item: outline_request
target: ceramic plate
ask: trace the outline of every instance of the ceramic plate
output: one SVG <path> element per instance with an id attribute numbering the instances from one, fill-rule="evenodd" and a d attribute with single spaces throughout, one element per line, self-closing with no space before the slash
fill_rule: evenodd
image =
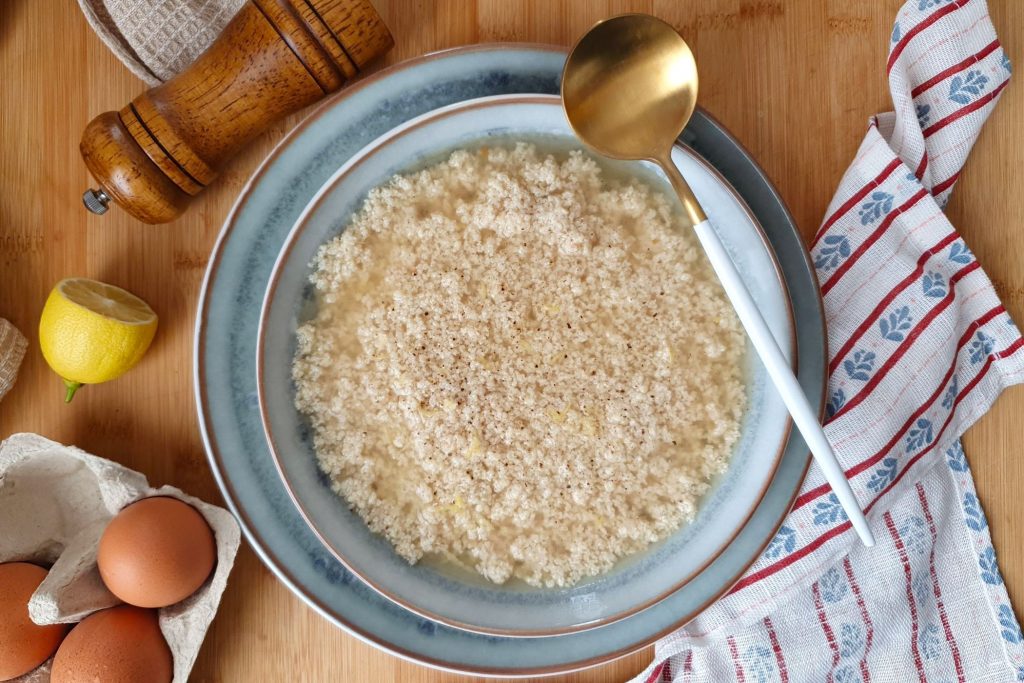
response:
<path id="1" fill-rule="evenodd" d="M 697 518 L 661 543 L 625 559 L 608 572 L 567 589 L 538 589 L 517 581 L 498 587 L 472 572 L 434 564 L 408 565 L 384 538 L 372 533 L 359 516 L 335 493 L 317 465 L 310 424 L 295 408 L 295 387 L 291 379 L 291 362 L 296 350 L 296 329 L 316 311 L 310 266 L 321 246 L 342 232 L 369 192 L 398 173 L 444 158 L 455 149 L 532 140 L 563 151 L 580 147 L 563 113 L 560 97 L 548 95 L 505 95 L 464 101 L 417 117 L 372 142 L 339 169 L 313 199 L 290 234 L 273 271 L 264 304 L 257 349 L 258 393 L 269 445 L 293 501 L 322 541 L 345 566 L 383 595 L 421 615 L 459 628 L 506 635 L 555 635 L 611 623 L 651 605 L 680 588 L 718 555 L 748 520 L 771 480 L 787 439 L 791 419 L 751 347 L 747 355 L 747 406 L 730 466 L 703 501 Z M 780 344 L 793 355 L 793 315 L 773 252 L 756 221 L 727 183 L 695 153 L 678 144 L 673 157 L 719 231 Z M 641 177 L 671 193 L 666 177 L 650 163 L 601 161 L 612 174 Z"/>
<path id="2" fill-rule="evenodd" d="M 608 626 L 560 636 L 520 638 L 475 634 L 427 620 L 389 601 L 357 579 L 326 550 L 292 504 L 278 476 L 262 431 L 256 388 L 256 341 L 261 303 L 277 254 L 304 207 L 334 172 L 371 141 L 409 119 L 442 106 L 477 97 L 507 93 L 557 93 L 564 52 L 556 47 L 503 45 L 471 47 L 430 55 L 399 65 L 357 83 L 323 105 L 282 141 L 251 179 L 226 222 L 211 259 L 201 298 L 196 330 L 195 383 L 200 422 L 214 474 L 253 548 L 282 581 L 326 618 L 368 642 L 410 660 L 453 671 L 497 675 L 542 675 L 574 670 L 606 662 L 642 648 L 690 619 L 719 596 L 721 584 L 736 580 L 761 551 L 790 508 L 811 459 L 801 439 L 792 434 L 769 487 L 747 524 L 713 563 L 680 590 L 654 606 Z M 823 404 L 825 347 L 823 315 L 812 270 L 800 238 L 785 207 L 759 168 L 721 126 L 698 110 L 681 139 L 724 175 L 757 217 L 775 251 L 789 290 L 796 321 L 799 377 L 806 392 Z"/>

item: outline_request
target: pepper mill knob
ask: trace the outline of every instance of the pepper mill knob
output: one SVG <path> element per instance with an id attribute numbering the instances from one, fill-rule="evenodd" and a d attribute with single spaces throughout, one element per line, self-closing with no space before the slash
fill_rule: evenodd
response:
<path id="1" fill-rule="evenodd" d="M 85 207 L 92 213 L 99 215 L 106 213 L 111 198 L 101 189 L 97 189 L 89 188 L 83 195 L 82 200 Z"/>
<path id="2" fill-rule="evenodd" d="M 84 162 L 101 187 L 86 192 L 82 201 L 92 213 L 103 214 L 111 200 L 144 223 L 167 223 L 182 214 L 190 200 L 213 181 L 226 161 L 274 122 L 325 97 L 359 74 L 367 64 L 393 47 L 392 36 L 368 0 L 248 0 L 216 40 L 187 70 L 135 98 L 118 112 L 101 113 L 86 126 L 80 146 Z"/>

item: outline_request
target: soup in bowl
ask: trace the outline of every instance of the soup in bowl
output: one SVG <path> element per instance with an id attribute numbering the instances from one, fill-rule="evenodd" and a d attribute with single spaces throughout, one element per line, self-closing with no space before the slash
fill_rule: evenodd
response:
<path id="1" fill-rule="evenodd" d="M 417 118 L 368 145 L 328 181 L 297 222 L 277 262 L 264 303 L 258 347 L 259 399 L 271 452 L 297 508 L 328 549 L 365 582 L 392 600 L 431 619 L 473 631 L 530 636 L 570 632 L 611 623 L 685 588 L 740 532 L 767 488 L 788 437 L 790 421 L 661 176 L 649 164 L 607 161 L 590 156 L 573 138 L 556 96 L 505 96 L 461 103 Z M 794 357 L 792 311 L 774 256 L 753 216 L 719 175 L 684 146 L 672 155 L 710 215 L 781 345 Z"/>

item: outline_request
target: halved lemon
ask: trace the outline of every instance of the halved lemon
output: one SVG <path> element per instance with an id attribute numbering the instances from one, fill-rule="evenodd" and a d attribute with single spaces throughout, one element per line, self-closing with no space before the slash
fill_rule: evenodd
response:
<path id="1" fill-rule="evenodd" d="M 65 402 L 70 402 L 76 390 L 84 384 L 97 384 L 117 378 L 138 363 L 150 345 L 157 328 L 158 317 L 147 303 L 124 289 L 87 278 L 71 278 L 60 281 L 52 290 L 43 308 L 39 326 L 40 347 L 47 363 L 64 381 L 66 389 Z"/>

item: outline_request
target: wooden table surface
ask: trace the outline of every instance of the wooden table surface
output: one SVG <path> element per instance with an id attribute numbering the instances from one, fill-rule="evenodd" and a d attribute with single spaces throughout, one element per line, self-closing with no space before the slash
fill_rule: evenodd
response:
<path id="1" fill-rule="evenodd" d="M 31 346 L 18 383 L 0 406 L 0 437 L 25 430 L 76 445 L 144 472 L 155 485 L 170 483 L 212 502 L 222 502 L 205 459 L 197 425 L 191 382 L 191 342 L 198 295 L 208 255 L 229 208 L 249 173 L 299 117 L 282 122 L 245 152 L 185 216 L 169 226 L 144 226 L 115 208 L 100 218 L 85 213 L 79 197 L 90 181 L 78 153 L 78 139 L 87 121 L 100 112 L 118 109 L 145 87 L 107 51 L 69 0 L 1 0 L 0 5 L 0 311 L 29 337 Z M 676 25 L 694 48 L 701 68 L 702 103 L 752 151 L 782 192 L 806 237 L 815 231 L 837 182 L 862 138 L 868 116 L 890 107 L 883 69 L 892 21 L 902 0 L 665 0 L 633 2 L 526 0 L 376 0 L 398 43 L 385 63 L 456 45 L 490 41 L 531 41 L 568 45 L 596 20 L 625 11 L 652 12 Z M 243 544 L 222 604 L 193 671 L 194 681 L 430 681 L 469 680 L 397 660 L 335 629 L 288 592 Z M 84 388 L 69 406 L 60 402 L 64 391 L 39 354 L 35 330 L 43 301 L 56 280 L 76 275 L 93 277 L 128 288 L 148 301 L 160 315 L 161 326 L 152 349 L 140 366 L 114 383 Z M 1024 164 L 1024 84 L 1009 86 L 965 169 L 948 211 L 996 285 L 1013 317 L 1024 322 Z M 1024 471 L 1019 445 L 1024 442 L 1024 391 L 1013 389 L 967 434 L 966 443 L 1011 597 L 1024 605 L 1024 548 L 1013 537 L 1024 524 L 1024 507 L 1019 504 Z M 993 20 L 1013 63 L 1024 64 L 1024 1 L 988 0 Z M 621 681 L 643 668 L 652 656 L 648 650 L 602 668 L 557 679 L 567 681 Z"/>

